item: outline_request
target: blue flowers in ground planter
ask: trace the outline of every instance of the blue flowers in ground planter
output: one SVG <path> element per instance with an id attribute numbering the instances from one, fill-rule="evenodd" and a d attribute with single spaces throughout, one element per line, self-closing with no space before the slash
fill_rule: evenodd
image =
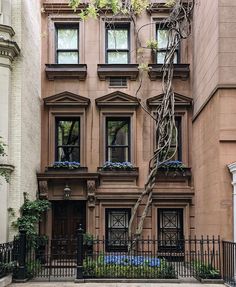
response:
<path id="1" fill-rule="evenodd" d="M 111 170 L 134 170 L 134 166 L 129 162 L 112 162 L 109 161 L 105 162 L 102 168 L 102 170 L 106 171 Z"/>
<path id="2" fill-rule="evenodd" d="M 127 255 L 121 254 L 117 254 L 109 255 L 101 254 L 94 258 L 89 256 L 85 258 L 83 263 L 84 271 L 84 276 L 96 278 L 163 278 L 176 278 L 176 273 L 173 265 L 165 260 L 156 257 L 146 256 Z"/>
<path id="3" fill-rule="evenodd" d="M 72 169 L 76 169 L 80 167 L 80 163 L 78 162 L 73 161 L 73 162 L 66 161 L 62 162 L 60 161 L 56 161 L 58 162 L 53 162 L 55 163 L 51 166 L 54 168 L 65 168 Z"/>
<path id="4" fill-rule="evenodd" d="M 104 263 L 106 264 L 110 264 L 128 266 L 145 266 L 156 267 L 160 267 L 160 262 L 161 262 L 159 258 L 155 258 L 142 256 L 122 255 L 119 256 L 115 255 L 107 255 L 105 256 L 104 257 Z"/>

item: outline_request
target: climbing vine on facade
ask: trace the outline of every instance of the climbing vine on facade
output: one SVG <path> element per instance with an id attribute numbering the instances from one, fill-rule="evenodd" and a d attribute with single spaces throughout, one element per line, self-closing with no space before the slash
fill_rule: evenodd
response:
<path id="1" fill-rule="evenodd" d="M 33 200 L 32 201 L 28 199 L 28 195 L 24 192 L 24 202 L 20 209 L 20 216 L 11 224 L 16 228 L 25 230 L 29 240 L 30 240 L 33 244 L 38 236 L 38 232 L 37 228 L 38 224 L 42 219 L 43 214 L 51 207 L 51 203 L 47 200 L 43 200 L 39 199 Z"/>
<path id="2" fill-rule="evenodd" d="M 162 81 L 163 97 L 161 105 L 157 109 L 155 113 L 151 113 L 142 101 L 142 86 L 145 72 L 149 71 L 148 63 L 144 62 L 143 53 L 144 49 L 149 49 L 154 53 L 158 51 L 158 42 L 150 38 L 146 43 L 142 43 L 139 36 L 141 30 L 147 26 L 157 24 L 153 22 L 145 24 L 140 27 L 136 26 L 136 19 L 147 10 L 152 8 L 152 1 L 142 0 L 92 0 L 83 7 L 81 0 L 70 0 L 70 6 L 76 11 L 80 11 L 79 15 L 82 19 L 103 17 L 105 20 L 109 18 L 109 28 L 115 27 L 114 22 L 120 17 L 124 16 L 132 21 L 134 26 L 136 42 L 136 58 L 140 71 L 140 76 L 138 85 L 135 95 L 138 99 L 142 108 L 151 116 L 155 123 L 156 147 L 153 155 L 149 163 L 149 173 L 143 190 L 137 200 L 133 208 L 131 218 L 129 224 L 129 236 L 133 235 L 134 241 L 139 238 L 142 232 L 145 218 L 152 203 L 152 193 L 156 180 L 159 168 L 174 157 L 177 150 L 178 137 L 177 129 L 175 123 L 175 104 L 173 84 L 174 68 L 175 52 L 178 48 L 182 39 L 186 39 L 190 35 L 191 29 L 191 19 L 195 1 L 193 0 L 168 0 L 164 1 L 166 7 L 170 9 L 170 13 L 162 22 L 163 28 L 167 29 L 167 44 L 164 62 L 162 69 Z M 134 221 L 138 209 L 141 204 L 145 206 L 139 220 L 135 232 L 134 229 Z M 175 149 L 171 153 L 172 138 L 175 137 Z M 163 3 L 159 4 L 155 2 L 155 5 L 163 5 Z"/>

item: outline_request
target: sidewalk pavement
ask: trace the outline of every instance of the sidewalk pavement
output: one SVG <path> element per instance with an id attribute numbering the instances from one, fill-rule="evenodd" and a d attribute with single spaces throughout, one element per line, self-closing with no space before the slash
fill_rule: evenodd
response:
<path id="1" fill-rule="evenodd" d="M 13 287 L 65 287 L 224 287 L 224 285 L 222 284 L 213 284 L 191 283 L 84 283 L 64 282 L 29 282 L 25 283 L 13 283 L 8 286 Z"/>

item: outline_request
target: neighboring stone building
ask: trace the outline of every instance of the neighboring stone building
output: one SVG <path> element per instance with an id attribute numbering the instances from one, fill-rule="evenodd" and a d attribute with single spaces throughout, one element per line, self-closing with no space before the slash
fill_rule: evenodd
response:
<path id="1" fill-rule="evenodd" d="M 231 177 L 228 169 L 228 165 L 236 161 L 236 99 L 235 95 L 236 89 L 236 52 L 235 48 L 236 24 L 235 20 L 236 4 L 234 0 L 209 0 L 207 1 L 196 1 L 193 26 L 193 37 L 194 41 L 193 50 L 193 59 L 192 76 L 194 107 L 193 110 L 193 142 L 192 171 L 194 175 L 195 205 L 195 226 L 197 234 L 220 234 L 223 239 L 233 239 L 233 208 Z M 231 164 L 231 170 L 235 170 Z M 234 229 L 236 231 L 236 221 Z M 234 239 L 236 242 L 236 233 Z"/>
<path id="2" fill-rule="evenodd" d="M 37 182 L 36 173 L 40 165 L 40 95 L 41 91 L 40 78 L 40 56 L 41 52 L 40 47 L 41 36 L 40 25 L 40 5 L 39 1 L 24 0 L 0 0 L 0 134 L 7 145 L 7 157 L 1 159 L 1 164 L 13 171 L 11 175 L 11 179 L 10 184 L 6 184 L 1 178 L 0 192 L 1 196 L 0 205 L 0 216 L 1 220 L 0 231 L 0 242 L 6 242 L 14 233 L 11 227 L 11 219 L 8 213 L 8 208 L 14 209 L 16 216 L 19 214 L 19 209 L 23 202 L 23 192 L 27 192 L 33 199 L 37 193 Z"/>

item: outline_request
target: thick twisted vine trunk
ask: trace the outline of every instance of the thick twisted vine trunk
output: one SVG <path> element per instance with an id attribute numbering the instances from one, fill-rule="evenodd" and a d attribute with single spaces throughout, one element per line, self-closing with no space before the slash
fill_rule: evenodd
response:
<path id="1" fill-rule="evenodd" d="M 143 191 L 140 195 L 134 206 L 129 224 L 129 236 L 131 237 L 135 218 L 140 204 L 144 205 L 144 208 L 135 231 L 133 245 L 140 236 L 143 230 L 144 221 L 148 213 L 148 211 L 152 203 L 152 195 L 159 167 L 172 158 L 176 152 L 177 148 L 177 132 L 175 124 L 175 119 L 174 108 L 175 104 L 174 93 L 172 84 L 173 80 L 175 51 L 178 49 L 181 39 L 185 39 L 189 36 L 191 25 L 191 17 L 194 4 L 194 0 L 188 1 L 180 0 L 176 0 L 173 8 L 168 18 L 163 22 L 163 26 L 168 30 L 168 43 L 164 63 L 162 68 L 163 72 L 162 82 L 163 88 L 163 99 L 161 105 L 157 108 L 156 112 L 152 118 L 154 119 L 156 126 L 156 148 L 149 164 L 150 171 Z M 170 155 L 170 145 L 174 134 L 176 137 L 176 144 L 175 151 Z"/>

